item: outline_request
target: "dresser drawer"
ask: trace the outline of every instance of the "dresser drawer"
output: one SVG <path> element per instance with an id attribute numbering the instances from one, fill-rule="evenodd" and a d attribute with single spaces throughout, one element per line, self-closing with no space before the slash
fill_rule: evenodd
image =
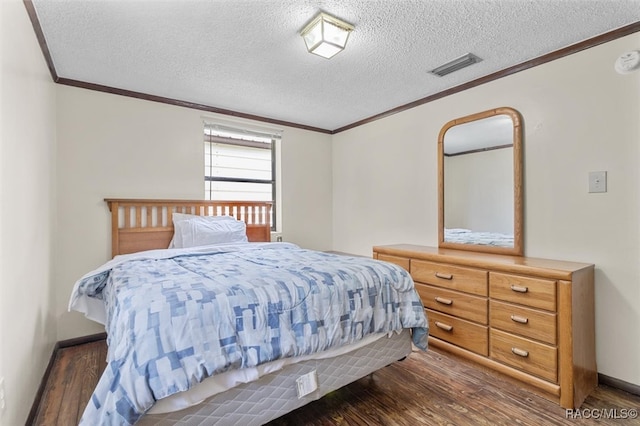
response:
<path id="1" fill-rule="evenodd" d="M 427 314 L 429 321 L 429 334 L 433 336 L 484 356 L 488 356 L 488 327 L 477 324 L 432 310 L 427 309 Z"/>
<path id="2" fill-rule="evenodd" d="M 487 279 L 488 281 L 488 272 L 484 270 L 475 269 L 419 260 L 412 260 L 410 272 L 414 280 L 423 283 L 479 295 L 483 296 L 487 296 L 488 292 Z"/>
<path id="3" fill-rule="evenodd" d="M 544 279 L 490 272 L 489 277 L 490 298 L 494 299 L 498 299 L 510 302 L 551 311 L 556 311 L 556 281 Z"/>
<path id="4" fill-rule="evenodd" d="M 410 267 L 410 260 L 407 258 L 396 256 L 384 254 L 378 254 L 377 260 L 378 259 L 379 260 L 388 262 L 393 263 L 403 268 L 408 271 L 409 271 Z"/>
<path id="5" fill-rule="evenodd" d="M 495 360 L 519 369 L 552 382 L 557 383 L 557 348 L 536 342 L 494 329 L 490 330 L 490 357 Z"/>
<path id="6" fill-rule="evenodd" d="M 557 341 L 557 330 L 556 323 L 557 315 L 554 313 L 527 308 L 517 305 L 491 300 L 490 303 L 490 323 L 492 328 L 496 328 L 529 338 L 539 340 L 552 345 L 555 345 Z"/>
<path id="7" fill-rule="evenodd" d="M 465 293 L 449 290 L 439 287 L 419 283 L 415 283 L 415 287 L 419 294 L 425 307 L 434 310 L 486 325 L 488 322 L 488 303 L 486 298 L 475 296 Z"/>

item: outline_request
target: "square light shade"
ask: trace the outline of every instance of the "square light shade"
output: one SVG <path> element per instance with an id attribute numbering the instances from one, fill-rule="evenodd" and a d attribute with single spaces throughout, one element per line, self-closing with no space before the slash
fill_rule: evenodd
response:
<path id="1" fill-rule="evenodd" d="M 336 18 L 324 13 L 320 13 L 300 32 L 305 42 L 308 51 L 328 59 L 343 50 L 345 47 L 350 33 L 354 28 L 353 26 Z"/>

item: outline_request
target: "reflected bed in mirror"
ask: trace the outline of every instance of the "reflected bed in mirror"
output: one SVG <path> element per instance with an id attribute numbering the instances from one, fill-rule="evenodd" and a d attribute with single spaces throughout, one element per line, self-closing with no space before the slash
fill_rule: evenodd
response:
<path id="1" fill-rule="evenodd" d="M 450 121 L 441 130 L 438 142 L 439 200 L 439 247 L 519 255 L 523 254 L 522 234 L 521 161 L 522 131 L 520 115 L 515 109 L 505 107 L 479 113 Z"/>

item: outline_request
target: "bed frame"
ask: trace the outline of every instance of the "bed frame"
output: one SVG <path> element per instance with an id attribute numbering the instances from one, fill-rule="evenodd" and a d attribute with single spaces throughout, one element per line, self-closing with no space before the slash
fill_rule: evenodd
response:
<path id="1" fill-rule="evenodd" d="M 271 230 L 272 202 L 250 201 L 217 201 L 195 200 L 105 199 L 111 213 L 112 237 L 112 256 L 160 248 L 167 248 L 172 238 L 174 231 L 172 217 L 173 213 L 180 213 L 207 216 L 229 215 L 246 223 L 247 235 L 250 242 L 266 242 L 271 241 Z"/>
<path id="2" fill-rule="evenodd" d="M 304 361 L 286 366 L 281 370 L 264 376 L 257 381 L 243 384 L 211 397 L 197 405 L 179 411 L 162 414 L 146 413 L 138 424 L 156 426 L 205 424 L 258 426 L 268 422 L 329 393 L 409 355 L 412 351 L 411 334 L 406 329 L 400 334 L 395 334 L 390 338 L 384 337 L 357 350 L 332 358 Z M 248 239 L 252 242 L 270 242 L 272 202 L 129 199 L 105 199 L 111 212 L 112 236 L 112 256 L 152 249 L 167 248 L 173 235 L 172 215 L 176 212 L 211 216 L 229 215 L 246 222 Z M 299 397 L 296 393 L 298 378 L 309 373 L 317 375 L 318 389 L 303 397 Z"/>

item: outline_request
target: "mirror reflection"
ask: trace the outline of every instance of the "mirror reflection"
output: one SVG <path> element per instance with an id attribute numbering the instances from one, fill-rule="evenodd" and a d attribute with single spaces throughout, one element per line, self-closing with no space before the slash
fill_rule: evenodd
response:
<path id="1" fill-rule="evenodd" d="M 519 194 L 520 186 L 520 124 L 517 112 L 509 108 L 502 108 L 451 121 L 443 128 L 439 142 L 440 160 L 441 213 L 440 246 L 466 249 L 514 254 L 522 254 L 520 213 L 521 203 Z"/>

